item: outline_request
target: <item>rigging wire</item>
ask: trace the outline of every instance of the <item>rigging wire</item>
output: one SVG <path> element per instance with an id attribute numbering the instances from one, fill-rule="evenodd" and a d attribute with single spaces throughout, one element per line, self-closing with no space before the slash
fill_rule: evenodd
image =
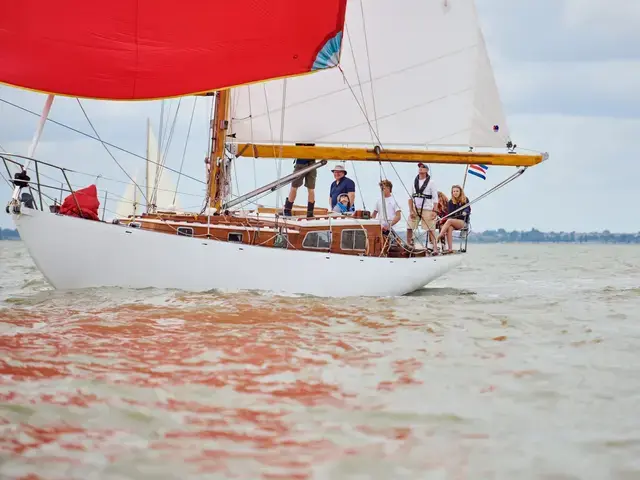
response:
<path id="1" fill-rule="evenodd" d="M 383 149 L 382 143 L 377 133 L 374 129 L 368 116 L 362 105 L 361 105 L 355 92 L 347 78 L 346 75 L 340 65 L 338 67 L 343 76 L 343 78 L 354 98 L 361 111 L 365 117 L 366 122 L 377 141 L 377 144 Z M 389 162 L 394 170 L 407 194 L 411 197 L 411 194 L 402 180 L 393 163 L 394 162 Z M 381 168 L 382 166 L 382 161 L 378 158 L 378 162 Z"/>
<path id="2" fill-rule="evenodd" d="M 99 192 L 107 192 L 110 200 L 115 198 L 116 199 L 121 200 L 125 203 L 131 204 L 140 202 L 134 202 L 127 198 L 109 191 L 106 189 L 99 190 Z M 43 173 L 39 173 L 41 177 L 54 181 L 58 181 L 58 179 Z M 200 198 L 204 197 L 201 195 L 194 194 L 183 192 L 179 192 L 183 195 L 193 197 Z M 71 187 L 76 188 L 81 188 L 81 186 L 71 182 Z M 73 173 L 90 176 L 93 175 L 80 172 L 71 172 Z M 116 182 L 125 184 L 130 185 L 128 182 L 113 180 Z M 105 180 L 111 180 L 104 177 L 99 177 Z M 145 185 L 140 185 L 141 188 L 145 187 Z M 163 190 L 166 191 L 171 191 L 169 190 Z"/>
<path id="3" fill-rule="evenodd" d="M 283 81 L 282 104 L 281 111 L 281 115 L 280 144 L 279 158 L 277 170 L 277 180 L 280 181 L 282 174 L 282 152 L 284 140 L 285 118 L 286 103 L 287 83 L 287 77 Z M 280 209 L 281 199 L 281 191 L 279 187 L 276 192 L 276 209 Z"/>
<path id="4" fill-rule="evenodd" d="M 161 164 L 160 168 L 157 168 L 155 174 L 155 181 L 154 186 L 152 192 L 152 196 L 151 203 L 155 206 L 157 199 L 158 187 L 165 167 L 167 154 L 172 140 L 181 104 L 182 96 L 178 102 L 173 121 L 171 128 L 168 135 L 167 141 L 164 148 L 164 152 L 160 155 L 161 157 Z M 159 150 L 159 155 L 162 150 L 161 142 L 160 141 Z M 170 114 L 170 109 L 167 117 L 169 118 Z"/>
<path id="5" fill-rule="evenodd" d="M 194 115 L 196 108 L 198 98 L 196 95 L 194 98 L 193 106 L 188 127 L 185 144 L 182 157 L 177 180 L 172 203 L 175 205 L 177 194 L 179 184 L 186 155 L 187 148 L 193 121 Z"/>
<path id="6" fill-rule="evenodd" d="M 107 152 L 116 164 L 131 181 L 138 189 L 145 200 L 148 204 L 148 200 L 141 188 L 137 184 L 135 181 L 122 166 L 111 152 L 105 143 L 101 139 L 89 117 L 86 112 L 79 98 L 76 98 L 77 102 L 81 109 L 92 130 Z"/>
<path id="7" fill-rule="evenodd" d="M 376 137 L 379 133 L 378 124 L 378 118 L 376 108 L 375 96 L 374 89 L 374 79 L 372 74 L 371 63 L 367 33 L 363 1 L 361 0 L 359 1 L 362 19 L 362 23 L 365 43 L 365 48 L 367 57 L 367 61 L 369 76 L 371 84 L 371 93 L 373 105 L 374 119 L 376 126 Z"/>
<path id="8" fill-rule="evenodd" d="M 506 179 L 496 185 L 490 189 L 466 204 L 442 217 L 443 220 L 456 213 L 457 213 L 467 207 L 472 205 L 482 199 L 491 194 L 510 183 L 520 176 L 526 171 L 528 167 L 521 167 L 519 170 Z"/>
<path id="9" fill-rule="evenodd" d="M 263 83 L 263 91 L 265 100 L 265 104 L 268 122 L 269 126 L 270 138 L 273 150 L 274 164 L 276 168 L 276 176 L 278 173 L 278 161 L 276 153 L 276 148 L 274 140 L 272 124 L 271 119 L 271 113 L 269 107 L 268 99 L 267 95 L 266 84 Z"/>
<path id="10" fill-rule="evenodd" d="M 372 135 L 375 136 L 378 145 L 383 148 L 382 143 L 376 130 L 374 130 L 373 126 L 368 116 L 366 109 L 361 105 L 357 96 L 340 65 L 338 67 L 343 76 L 343 78 L 365 118 L 367 124 Z M 409 197 L 411 198 L 411 193 L 407 188 L 393 162 L 388 161 L 394 171 L 400 183 Z M 378 160 L 380 175 L 380 180 L 382 180 L 382 174 L 388 179 L 380 158 Z M 383 197 L 381 197 L 380 204 L 380 208 L 385 210 L 380 212 L 383 216 L 386 216 L 386 205 Z M 401 216 L 405 222 L 409 223 L 409 222 L 401 207 Z M 392 192 L 392 197 L 396 204 L 400 205 L 397 200 L 394 194 Z M 420 221 L 418 221 L 418 225 L 420 225 Z"/>
<path id="11" fill-rule="evenodd" d="M 64 168 L 65 172 L 74 174 L 81 175 L 112 182 L 127 185 L 131 185 L 131 182 L 129 182 L 100 175 L 96 176 L 96 174 L 83 172 L 75 170 Z M 177 192 L 182 195 L 195 197 L 199 198 L 203 198 L 203 195 L 186 192 Z M 41 172 L 39 176 L 55 181 L 59 180 L 46 174 Z M 6 155 L 18 158 L 28 159 L 28 157 L 20 155 L 7 153 Z M 170 192 L 174 190 L 166 189 L 158 189 L 161 191 L 165 191 Z M 146 188 L 147 185 L 143 184 L 138 184 L 142 188 Z M 80 187 L 80 185 L 72 185 L 76 187 Z M 62 170 L 62 167 L 56 167 L 61 170 Z M 38 162 L 38 160 L 33 159 L 34 161 Z M 5 158 L 1 156 L 1 154 L 0 157 Z"/>
<path id="12" fill-rule="evenodd" d="M 12 189 L 14 186 L 12 182 L 8 179 L 5 177 L 3 173 L 0 173 L 0 177 L 1 175 L 2 177 L 8 184 Z"/>
<path id="13" fill-rule="evenodd" d="M 366 112 L 366 102 L 364 97 L 364 93 L 363 84 L 361 80 L 353 46 L 349 32 L 348 26 L 345 22 L 345 31 L 347 39 L 350 49 L 352 59 L 354 66 L 355 73 L 361 96 L 362 103 L 364 108 Z M 370 133 L 372 141 L 373 143 L 373 135 Z"/>
<path id="14" fill-rule="evenodd" d="M 166 161 L 166 159 L 170 145 L 171 144 L 176 125 L 179 112 L 181 106 L 182 96 L 178 102 L 171 128 L 169 132 L 167 140 L 162 153 L 162 160 L 163 168 Z"/>
<path id="15" fill-rule="evenodd" d="M 146 157 L 135 153 L 106 141 L 104 141 L 97 137 L 60 122 L 48 117 L 47 116 L 46 121 L 57 125 L 89 138 L 100 142 L 105 145 L 133 156 L 141 159 L 147 161 Z M 32 115 L 39 117 L 41 116 L 41 114 L 4 99 L 0 98 L 0 102 L 7 104 Z M 200 179 L 184 174 L 182 175 L 185 177 L 202 184 L 207 184 Z M 167 167 L 163 167 L 175 173 L 180 173 L 174 169 Z M 158 162 L 151 161 L 148 163 L 152 163 L 158 165 Z"/>
<path id="16" fill-rule="evenodd" d="M 247 85 L 248 97 L 249 109 L 250 123 L 250 139 L 252 144 L 254 144 L 254 140 L 253 117 L 252 109 L 251 94 L 251 86 Z M 253 163 L 254 189 L 258 189 L 257 182 L 256 160 L 255 156 L 252 157 Z"/>
<path id="17" fill-rule="evenodd" d="M 350 36 L 348 26 L 345 22 L 345 30 L 346 36 L 348 41 L 356 75 L 357 82 L 360 92 L 362 102 L 365 113 L 368 115 L 366 103 L 364 95 L 364 91 L 361 80 L 353 46 Z M 359 178 L 358 177 L 355 162 L 351 161 L 350 163 L 353 168 L 356 183 L 360 186 Z M 366 210 L 366 204 L 362 190 L 362 188 L 358 188 L 364 210 Z M 371 142 L 374 143 L 374 138 L 373 134 L 370 129 Z"/>

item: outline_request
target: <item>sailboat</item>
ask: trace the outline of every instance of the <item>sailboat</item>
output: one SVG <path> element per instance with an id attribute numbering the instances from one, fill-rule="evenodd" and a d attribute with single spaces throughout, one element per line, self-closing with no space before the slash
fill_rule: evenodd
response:
<path id="1" fill-rule="evenodd" d="M 138 216 L 145 212 L 156 211 L 174 212 L 181 209 L 177 197 L 177 188 L 171 177 L 171 173 L 162 168 L 159 143 L 154 133 L 150 120 L 147 120 L 147 153 L 144 168 L 144 184 L 145 198 L 150 203 L 145 206 L 144 200 L 138 191 L 137 182 L 138 175 L 135 175 L 127 187 L 116 208 L 116 216 L 122 218 Z"/>
<path id="2" fill-rule="evenodd" d="M 190 290 L 255 290 L 334 297 L 402 295 L 417 290 L 460 264 L 466 254 L 432 255 L 428 249 L 407 248 L 402 242 L 391 243 L 367 210 L 336 216 L 317 206 L 309 219 L 305 208 L 293 207 L 292 216 L 283 216 L 281 208 L 236 208 L 248 200 L 289 185 L 294 178 L 325 166 L 329 160 L 360 162 L 376 167 L 396 162 L 531 167 L 548 158 L 546 154 L 520 154 L 511 140 L 473 0 L 371 0 L 281 1 L 225 2 L 193 0 L 189 9 L 180 10 L 170 1 L 115 0 L 101 6 L 73 0 L 54 6 L 43 0 L 23 0 L 6 7 L 0 22 L 0 82 L 49 94 L 35 138 L 26 157 L 32 159 L 54 95 L 111 100 L 147 100 L 193 95 L 214 96 L 207 184 L 208 208 L 192 213 L 151 211 L 101 222 L 29 208 L 20 202 L 18 185 L 7 209 L 38 268 L 54 288 L 67 289 L 110 286 L 133 288 L 157 287 Z M 252 159 L 312 159 L 316 162 L 232 199 L 229 174 L 235 163 Z M 64 30 L 52 19 L 66 17 Z M 23 166 L 27 171 L 36 160 L 27 160 Z"/>

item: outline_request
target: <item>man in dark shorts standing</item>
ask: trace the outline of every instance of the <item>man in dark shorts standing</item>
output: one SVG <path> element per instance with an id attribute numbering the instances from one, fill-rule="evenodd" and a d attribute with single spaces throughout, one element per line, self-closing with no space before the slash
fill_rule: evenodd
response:
<path id="1" fill-rule="evenodd" d="M 303 180 L 308 193 L 307 217 L 313 217 L 313 214 L 315 202 L 315 187 L 317 175 L 317 169 L 309 172 L 305 175 L 297 178 L 292 182 L 289 194 L 284 206 L 284 216 L 292 216 L 292 210 L 297 194 L 297 189 L 303 185 Z M 294 172 L 307 167 L 316 161 L 313 159 L 296 159 L 294 162 Z M 313 144 L 295 144 L 298 146 L 316 146 Z"/>

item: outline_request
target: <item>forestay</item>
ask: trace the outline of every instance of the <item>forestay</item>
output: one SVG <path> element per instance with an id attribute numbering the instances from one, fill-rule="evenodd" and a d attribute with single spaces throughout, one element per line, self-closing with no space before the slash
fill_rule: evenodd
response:
<path id="1" fill-rule="evenodd" d="M 309 76 L 287 79 L 283 143 L 305 142 L 372 145 L 380 143 L 384 146 L 404 144 L 419 145 L 431 144 L 488 147 L 504 147 L 508 140 L 508 130 L 473 0 L 348 0 L 340 57 L 340 68 L 328 69 Z M 283 79 L 233 89 L 232 112 L 232 128 L 239 142 L 258 143 L 279 143 Z M 335 62 L 339 56 L 337 50 L 326 57 Z M 379 139 L 372 135 L 367 116 Z"/>

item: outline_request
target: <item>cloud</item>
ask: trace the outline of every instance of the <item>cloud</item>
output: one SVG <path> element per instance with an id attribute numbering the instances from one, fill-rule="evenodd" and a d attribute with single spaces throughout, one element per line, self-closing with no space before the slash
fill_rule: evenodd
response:
<path id="1" fill-rule="evenodd" d="M 568 114 L 580 116 L 593 116 L 627 118 L 636 118 L 640 116 L 640 89 L 638 85 L 640 78 L 640 60 L 613 60 L 593 62 L 522 62 L 506 67 L 496 69 L 497 80 L 502 87 L 501 97 L 509 114 Z"/>
<path id="2" fill-rule="evenodd" d="M 560 61 L 586 61 L 640 59 L 640 31 L 637 27 L 640 22 L 640 4 L 632 0 L 551 0 L 521 1 L 485 0 L 477 3 L 487 42 L 496 60 L 508 62 L 533 61 L 549 62 Z"/>
<path id="3" fill-rule="evenodd" d="M 627 0 L 564 0 L 563 5 L 563 22 L 567 27 L 583 31 L 587 30 L 593 33 L 609 37 L 614 36 L 618 38 L 625 35 L 637 34 L 637 27 L 640 22 L 640 3 Z"/>
<path id="4" fill-rule="evenodd" d="M 640 138 L 635 134 L 640 128 L 640 119 L 627 119 L 554 115 L 523 115 L 511 117 L 513 128 L 525 144 L 550 151 L 551 156 L 548 162 L 530 169 L 515 183 L 482 202 L 475 211 L 477 221 L 476 225 L 482 229 L 508 225 L 515 229 L 539 228 L 558 231 L 601 230 L 607 228 L 613 231 L 640 231 L 640 216 L 615 208 L 610 205 L 632 205 L 637 197 L 635 180 L 640 174 Z M 489 173 L 497 175 L 498 168 L 491 168 Z"/>

